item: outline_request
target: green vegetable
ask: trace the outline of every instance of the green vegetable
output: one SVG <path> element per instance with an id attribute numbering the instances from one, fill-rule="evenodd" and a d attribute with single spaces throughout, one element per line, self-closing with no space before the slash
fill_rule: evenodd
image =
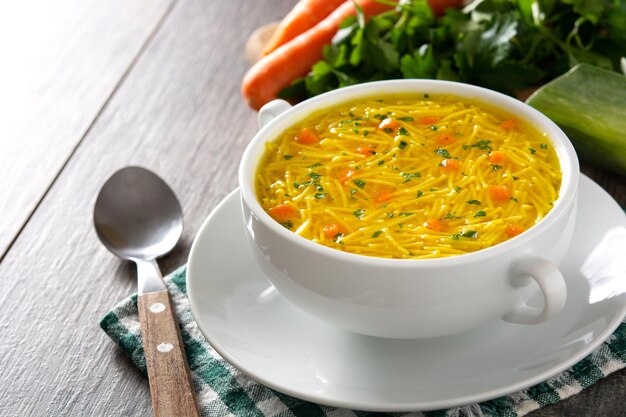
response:
<path id="1" fill-rule="evenodd" d="M 626 176 L 626 76 L 585 64 L 581 64 L 538 90 L 527 100 L 528 104 L 544 113 L 562 128 L 574 145 L 581 160 L 599 167 Z"/>
<path id="2" fill-rule="evenodd" d="M 445 15 L 438 18 L 434 16 L 426 0 L 404 0 L 396 9 L 371 17 L 366 23 L 361 13 L 346 19 L 330 45 L 325 46 L 322 60 L 316 63 L 306 77 L 297 80 L 280 94 L 281 98 L 302 99 L 344 86 L 375 80 L 405 78 L 431 78 L 460 81 L 483 86 L 513 95 L 520 90 L 542 84 L 562 74 L 575 65 L 582 62 L 617 71 L 620 58 L 626 55 L 626 1 L 620 0 L 474 0 L 461 10 L 448 9 Z"/>
<path id="3" fill-rule="evenodd" d="M 364 187 L 366 184 L 366 182 L 360 179 L 356 179 L 352 181 L 352 182 L 360 188 L 364 188 Z"/>

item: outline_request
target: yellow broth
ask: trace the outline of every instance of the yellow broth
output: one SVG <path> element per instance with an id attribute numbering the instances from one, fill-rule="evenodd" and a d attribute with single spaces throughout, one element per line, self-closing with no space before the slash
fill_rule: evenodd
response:
<path id="1" fill-rule="evenodd" d="M 515 117 L 481 104 L 450 96 L 425 96 L 372 98 L 344 104 L 313 115 L 291 127 L 268 145 L 256 176 L 256 192 L 262 207 L 277 221 L 300 236 L 329 247 L 352 253 L 378 257 L 419 259 L 444 257 L 468 253 L 495 245 L 516 236 L 534 225 L 549 212 L 558 196 L 561 179 L 560 165 L 552 143 L 545 135 Z"/>

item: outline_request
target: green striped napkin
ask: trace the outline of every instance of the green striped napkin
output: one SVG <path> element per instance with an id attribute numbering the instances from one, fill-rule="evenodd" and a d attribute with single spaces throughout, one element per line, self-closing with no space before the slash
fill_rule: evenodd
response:
<path id="1" fill-rule="evenodd" d="M 203 415 L 208 417 L 233 416 L 278 416 L 282 417 L 317 416 L 366 416 L 374 413 L 354 412 L 308 402 L 284 395 L 251 380 L 220 357 L 204 338 L 193 318 L 186 292 L 186 268 L 183 266 L 165 278 L 172 298 L 181 328 L 181 333 L 195 386 L 199 405 Z M 417 417 L 457 417 L 461 416 L 510 417 L 522 416 L 532 411 L 574 395 L 609 374 L 626 367 L 626 322 L 623 322 L 610 338 L 586 358 L 569 369 L 545 382 L 510 395 L 481 403 L 451 409 L 426 412 L 381 414 L 375 415 L 409 415 Z M 146 373 L 137 309 L 137 296 L 133 295 L 120 303 L 103 317 L 100 324 L 103 330 L 127 353 L 142 372 Z"/>

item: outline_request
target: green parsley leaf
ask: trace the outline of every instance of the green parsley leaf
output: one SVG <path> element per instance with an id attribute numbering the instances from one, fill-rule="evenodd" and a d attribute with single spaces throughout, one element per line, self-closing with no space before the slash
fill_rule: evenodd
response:
<path id="1" fill-rule="evenodd" d="M 310 172 L 308 175 L 313 181 L 320 179 L 322 175 L 318 173 L 314 172 Z"/>
<path id="2" fill-rule="evenodd" d="M 478 200 L 469 200 L 465 202 L 468 204 L 478 205 L 482 205 L 482 203 Z"/>
<path id="3" fill-rule="evenodd" d="M 324 199 L 327 195 L 327 193 L 316 193 L 314 196 L 315 199 Z"/>
<path id="4" fill-rule="evenodd" d="M 447 213 L 443 218 L 447 220 L 452 219 L 459 219 L 462 217 L 456 216 L 457 215 L 451 213 Z"/>
<path id="5" fill-rule="evenodd" d="M 481 211 L 483 210 L 476 212 L 477 213 L 473 216 L 476 218 L 477 217 L 482 217 L 486 216 L 486 215 L 485 211 Z"/>
<path id="6" fill-rule="evenodd" d="M 425 194 L 421 191 L 417 191 L 417 197 L 415 198 L 419 198 Z"/>
<path id="7" fill-rule="evenodd" d="M 531 154 L 535 154 L 536 152 L 536 150 L 532 148 L 529 147 L 528 150 L 529 150 Z"/>
<path id="8" fill-rule="evenodd" d="M 293 158 L 293 155 L 290 155 L 287 154 L 283 155 L 283 157 L 285 160 L 289 160 Z"/>
<path id="9" fill-rule="evenodd" d="M 353 212 L 353 214 L 358 218 L 360 218 L 364 216 L 365 212 L 366 211 L 362 209 L 358 209 Z"/>
<path id="10" fill-rule="evenodd" d="M 409 135 L 409 133 L 404 127 L 400 127 L 398 130 L 398 132 L 400 135 L 407 136 Z"/>
<path id="11" fill-rule="evenodd" d="M 501 165 L 493 164 L 491 166 L 491 171 L 494 172 L 502 169 L 502 166 Z"/>
<path id="12" fill-rule="evenodd" d="M 376 238 L 382 234 L 382 231 L 378 230 L 374 232 L 371 236 L 372 238 Z"/>
<path id="13" fill-rule="evenodd" d="M 377 165 L 381 166 L 382 165 L 383 165 L 385 161 L 383 160 L 379 160 L 377 163 Z"/>
<path id="14" fill-rule="evenodd" d="M 543 143 L 540 145 L 541 150 L 542 149 L 546 149 L 548 148 L 547 144 Z"/>
<path id="15" fill-rule="evenodd" d="M 405 149 L 407 147 L 408 143 L 405 141 L 401 140 L 398 147 L 401 149 Z"/>

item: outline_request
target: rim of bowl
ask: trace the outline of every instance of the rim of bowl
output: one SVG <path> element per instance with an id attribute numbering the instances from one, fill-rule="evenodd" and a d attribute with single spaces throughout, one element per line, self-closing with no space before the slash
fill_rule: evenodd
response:
<path id="1" fill-rule="evenodd" d="M 242 157 L 238 172 L 241 197 L 251 212 L 273 232 L 296 245 L 325 257 L 333 258 L 347 262 L 365 263 L 377 266 L 400 268 L 441 267 L 456 265 L 487 259 L 524 244 L 544 232 L 551 224 L 564 215 L 574 202 L 576 196 L 579 179 L 579 162 L 573 146 L 563 131 L 549 118 L 530 106 L 514 98 L 495 91 L 473 85 L 450 81 L 418 79 L 390 80 L 370 82 L 337 89 L 311 98 L 296 105 L 281 113 L 259 130 L 248 145 Z M 554 146 L 559 159 L 562 175 L 558 198 L 546 216 L 526 231 L 508 240 L 474 252 L 448 257 L 425 259 L 382 258 L 342 251 L 316 243 L 292 232 L 282 226 L 267 214 L 256 198 L 255 179 L 257 169 L 265 150 L 265 144 L 274 140 L 286 129 L 325 107 L 334 107 L 343 103 L 374 96 L 410 95 L 413 94 L 448 95 L 470 100 L 516 115 L 526 123 L 543 133 Z"/>

